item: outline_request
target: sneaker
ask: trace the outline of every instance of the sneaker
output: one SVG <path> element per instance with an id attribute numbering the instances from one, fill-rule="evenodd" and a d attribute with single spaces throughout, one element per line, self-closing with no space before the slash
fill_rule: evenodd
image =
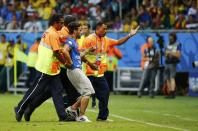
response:
<path id="1" fill-rule="evenodd" d="M 73 120 L 77 119 L 75 118 L 78 117 L 77 111 L 70 108 L 72 107 L 70 105 L 67 109 L 66 107 L 66 110 L 65 110 L 68 118 L 72 120 Z"/>
<path id="2" fill-rule="evenodd" d="M 141 92 L 139 90 L 137 93 L 138 98 L 141 98 L 142 96 Z"/>
<path id="3" fill-rule="evenodd" d="M 150 92 L 152 93 L 149 93 L 150 98 L 154 98 L 155 97 L 154 92 Z"/>
<path id="4" fill-rule="evenodd" d="M 85 116 L 80 116 L 76 118 L 76 121 L 81 122 L 92 122 Z"/>
<path id="5" fill-rule="evenodd" d="M 26 122 L 29 122 L 32 114 L 33 113 L 33 109 L 32 111 L 29 107 L 27 107 L 24 113 L 24 118 Z"/>
<path id="6" fill-rule="evenodd" d="M 109 119 L 103 119 L 97 118 L 96 121 L 103 122 L 113 122 L 113 120 Z"/>
<path id="7" fill-rule="evenodd" d="M 17 107 L 14 107 L 15 117 L 18 122 L 20 122 L 22 118 L 22 116 L 19 112 L 18 114 Z"/>
<path id="8" fill-rule="evenodd" d="M 105 119 L 97 118 L 96 121 L 102 121 L 100 122 L 107 121 L 107 119 Z"/>

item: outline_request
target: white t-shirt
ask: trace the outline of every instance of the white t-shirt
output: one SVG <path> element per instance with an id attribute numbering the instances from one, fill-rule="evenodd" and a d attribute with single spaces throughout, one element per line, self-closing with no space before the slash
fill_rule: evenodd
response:
<path id="1" fill-rule="evenodd" d="M 197 15 L 197 10 L 195 8 L 191 7 L 188 12 L 188 15 Z"/>
<path id="2" fill-rule="evenodd" d="M 35 21 L 27 21 L 29 22 L 25 23 L 24 28 L 26 31 L 31 32 L 38 32 L 44 30 L 42 28 L 42 24 L 38 21 L 33 22 Z"/>

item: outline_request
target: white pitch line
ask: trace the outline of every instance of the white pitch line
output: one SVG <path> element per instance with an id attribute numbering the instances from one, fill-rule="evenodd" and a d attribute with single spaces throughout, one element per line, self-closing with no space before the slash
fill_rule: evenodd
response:
<path id="1" fill-rule="evenodd" d="M 45 102 L 50 103 L 52 104 L 52 101 L 53 100 L 49 99 Z M 87 111 L 97 113 L 96 111 L 87 109 Z M 112 122 L 115 120 L 109 119 L 107 119 L 107 121 Z"/>
<path id="2" fill-rule="evenodd" d="M 118 115 L 114 114 L 111 114 L 109 115 L 115 118 L 117 118 L 128 121 L 135 122 L 148 125 L 162 128 L 166 128 L 182 131 L 188 131 L 190 130 L 175 127 L 163 125 L 155 123 L 147 122 L 138 120 L 132 119 Z M 97 111 L 91 110 L 87 110 L 91 112 L 97 113 Z"/>
<path id="3" fill-rule="evenodd" d="M 175 115 L 167 113 L 163 114 L 165 113 L 159 113 L 157 112 L 144 110 L 143 112 L 145 112 L 159 115 L 165 116 L 174 117 L 179 119 L 189 121 L 196 122 L 198 121 L 190 118 L 189 118 L 178 115 Z"/>
<path id="4" fill-rule="evenodd" d="M 135 122 L 148 125 L 162 128 L 166 128 L 182 131 L 190 131 L 187 129 L 178 128 L 176 127 L 163 125 L 149 122 L 142 121 L 128 118 L 126 117 L 114 114 L 111 114 L 109 115 L 115 118 L 117 118 L 128 121 Z M 97 111 L 93 110 L 87 109 L 87 111 L 94 112 L 95 113 L 99 113 Z M 51 100 L 47 100 L 47 103 L 52 103 L 52 101 Z M 111 122 L 111 119 L 110 120 Z"/>

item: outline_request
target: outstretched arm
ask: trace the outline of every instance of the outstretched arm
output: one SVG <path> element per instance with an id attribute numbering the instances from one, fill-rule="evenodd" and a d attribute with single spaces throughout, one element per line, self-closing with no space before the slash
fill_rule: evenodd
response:
<path id="1" fill-rule="evenodd" d="M 126 36 L 122 38 L 119 39 L 117 45 L 120 45 L 127 41 L 128 39 L 135 35 L 140 27 L 139 25 L 136 29 L 131 29 L 130 33 Z"/>

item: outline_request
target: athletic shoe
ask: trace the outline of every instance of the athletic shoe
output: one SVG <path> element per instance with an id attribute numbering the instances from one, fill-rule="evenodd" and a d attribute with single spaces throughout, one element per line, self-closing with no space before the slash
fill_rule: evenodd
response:
<path id="1" fill-rule="evenodd" d="M 103 119 L 97 118 L 96 122 L 97 121 L 101 121 L 102 122 L 107 121 L 107 119 Z"/>
<path id="2" fill-rule="evenodd" d="M 29 122 L 30 120 L 31 115 L 33 111 L 31 111 L 29 107 L 27 107 L 24 113 L 24 117 L 25 121 Z"/>
<path id="3" fill-rule="evenodd" d="M 78 115 L 76 110 L 72 110 L 70 105 L 67 109 L 66 107 L 66 111 L 65 109 L 67 116 L 67 118 L 72 121 L 76 121 L 75 120 Z"/>
<path id="4" fill-rule="evenodd" d="M 171 99 L 175 99 L 176 95 L 175 96 L 175 91 L 171 91 L 169 95 L 164 98 Z"/>
<path id="5" fill-rule="evenodd" d="M 155 97 L 155 93 L 154 92 L 150 92 L 149 94 L 150 98 L 154 98 Z"/>
<path id="6" fill-rule="evenodd" d="M 18 122 L 20 122 L 22 118 L 22 114 L 18 113 L 17 107 L 14 107 L 15 117 Z"/>
<path id="7" fill-rule="evenodd" d="M 76 118 L 76 121 L 81 122 L 91 122 L 87 117 L 83 115 L 84 116 L 80 116 Z"/>
<path id="8" fill-rule="evenodd" d="M 103 119 L 97 118 L 96 122 L 97 121 L 104 122 L 113 122 L 113 120 L 107 119 Z"/>
<path id="9" fill-rule="evenodd" d="M 139 90 L 137 93 L 138 98 L 141 98 L 142 96 L 141 92 Z"/>

